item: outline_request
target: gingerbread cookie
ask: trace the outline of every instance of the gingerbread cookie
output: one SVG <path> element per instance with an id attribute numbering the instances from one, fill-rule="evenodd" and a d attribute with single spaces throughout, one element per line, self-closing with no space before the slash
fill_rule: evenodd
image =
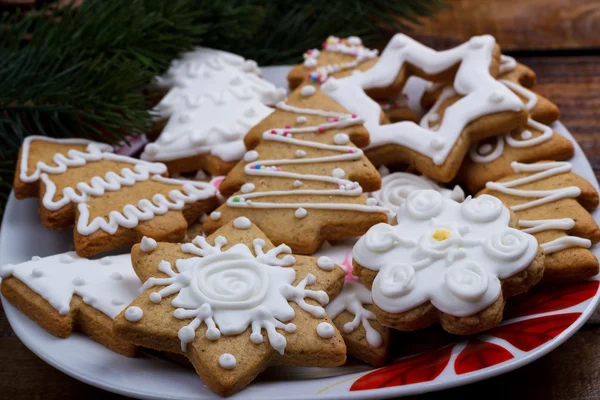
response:
<path id="1" fill-rule="evenodd" d="M 403 34 L 397 34 L 392 39 L 374 66 L 367 71 L 338 79 L 330 77 L 322 86 L 322 90 L 347 109 L 362 116 L 372 139 L 366 151 L 367 156 L 375 165 L 404 163 L 409 164 L 424 175 L 442 182 L 449 182 L 455 177 L 471 143 L 516 129 L 523 128 L 527 122 L 528 113 L 519 97 L 502 83 L 496 80 L 500 63 L 500 51 L 493 37 L 486 35 L 471 38 L 468 42 L 449 50 L 437 52 L 420 44 Z M 395 84 L 399 78 L 403 84 L 411 76 L 417 76 L 436 82 L 454 82 L 452 86 L 441 92 L 437 107 L 430 113 L 426 123 L 422 121 L 421 125 L 408 121 L 380 125 L 381 106 L 366 95 L 365 90 L 388 87 Z"/>
<path id="2" fill-rule="evenodd" d="M 337 297 L 326 306 L 326 311 L 342 335 L 347 347 L 348 355 L 376 366 L 380 366 L 384 364 L 389 354 L 391 337 L 391 330 L 380 324 L 373 313 L 371 291 L 352 274 L 352 249 L 358 239 L 353 238 L 330 243 L 326 242 L 314 255 L 323 266 L 329 266 L 338 265 L 345 269 L 346 273 L 344 287 Z"/>
<path id="3" fill-rule="evenodd" d="M 20 154 L 14 184 L 15 196 L 20 199 L 28 197 L 40 197 L 39 210 L 44 226 L 53 229 L 62 229 L 75 225 L 74 234 L 75 249 L 80 256 L 89 256 L 138 242 L 143 235 L 166 241 L 177 241 L 184 237 L 188 223 L 217 207 L 216 189 L 208 183 L 187 181 L 165 178 L 166 166 L 159 163 L 150 163 L 129 157 L 113 154 L 110 146 L 81 139 L 54 139 L 30 135 L 23 143 Z"/>
<path id="4" fill-rule="evenodd" d="M 418 122 L 419 118 L 415 112 L 408 106 L 408 98 L 406 94 L 402 93 L 400 95 L 394 98 L 382 101 L 378 101 L 387 118 L 390 122 L 409 121 Z"/>
<path id="5" fill-rule="evenodd" d="M 259 76 L 256 70 L 246 71 L 247 62 L 243 58 L 233 54 L 209 49 L 198 49 L 188 58 L 169 71 L 168 82 L 173 86 L 154 109 L 158 122 L 169 120 L 161 125 L 162 131 L 156 141 L 147 145 L 140 158 L 150 161 L 158 161 L 166 163 L 170 172 L 187 172 L 201 170 L 206 170 L 212 175 L 222 175 L 228 172 L 245 153 L 243 138 L 250 128 L 273 112 L 273 108 L 266 106 L 274 104 L 286 97 L 285 89 L 279 89 Z"/>
<path id="6" fill-rule="evenodd" d="M 327 316 L 323 307 L 340 292 L 343 284 L 344 271 L 336 265 L 319 266 L 317 258 L 302 256 L 293 256 L 289 247 L 285 245 L 274 247 L 264 234 L 245 217 L 239 217 L 206 239 L 199 236 L 191 243 L 182 244 L 160 243 L 146 250 L 140 245 L 133 246 L 132 255 L 134 269 L 144 284 L 144 293 L 115 319 L 115 331 L 119 337 L 148 348 L 183 354 L 189 359 L 205 384 L 222 396 L 230 395 L 244 388 L 262 371 L 270 365 L 313 366 L 337 366 L 345 363 L 346 349 L 342 338 Z"/>
<path id="7" fill-rule="evenodd" d="M 514 216 L 497 198 L 487 195 L 466 199 L 462 204 L 446 198 L 433 189 L 412 192 L 397 211 L 398 225 L 379 224 L 370 229 L 357 243 L 353 250 L 354 273 L 367 287 L 371 287 L 375 314 L 382 325 L 405 331 L 422 329 L 438 321 L 450 333 L 465 335 L 477 333 L 495 326 L 502 320 L 505 298 L 526 292 L 541 279 L 544 271 L 544 254 L 533 236 L 513 228 L 516 223 Z"/>
<path id="8" fill-rule="evenodd" d="M 112 329 L 113 319 L 132 301 L 139 295 L 141 284 L 132 268 L 129 254 L 107 257 L 96 260 L 80 258 L 74 251 L 42 258 L 35 256 L 32 260 L 15 265 L 8 264 L 0 268 L 1 285 L 0 290 L 5 298 L 40 326 L 53 335 L 64 338 L 69 337 L 74 330 L 81 331 L 92 339 L 117 352 L 130 357 L 135 356 L 136 346 L 115 336 Z"/>
<path id="9" fill-rule="evenodd" d="M 252 129 L 245 139 L 248 151 L 241 162 L 230 172 L 220 186 L 220 192 L 229 197 L 226 203 L 213 212 L 203 226 L 206 233 L 212 233 L 222 225 L 243 214 L 260 227 L 275 244 L 286 243 L 298 254 L 313 254 L 324 240 L 334 240 L 362 235 L 373 225 L 387 220 L 386 209 L 376 205 L 374 199 L 369 200 L 362 192 L 380 189 L 380 176 L 358 147 L 368 144 L 368 135 L 359 116 L 348 113 L 312 84 L 307 84 L 293 91 L 285 103 L 279 103 L 276 111 Z"/>
<path id="10" fill-rule="evenodd" d="M 519 225 L 522 230 L 534 235 L 546 253 L 544 283 L 562 283 L 582 280 L 596 275 L 599 270 L 598 260 L 594 254 L 587 249 L 600 240 L 600 229 L 588 211 L 596 208 L 598 204 L 598 193 L 589 182 L 571 171 L 572 165 L 567 162 L 542 162 L 531 164 L 514 162 L 510 165 L 515 173 L 496 182 L 488 182 L 485 189 L 481 193 L 496 196 L 514 211 L 519 219 Z"/>
<path id="11" fill-rule="evenodd" d="M 436 190 L 444 196 L 458 202 L 462 202 L 465 198 L 464 191 L 457 184 L 452 190 L 441 187 L 435 182 L 425 177 L 405 172 L 398 172 L 390 173 L 380 168 L 380 172 L 382 175 L 382 188 L 378 191 L 370 193 L 370 196 L 376 199 L 380 205 L 388 208 L 388 219 L 391 224 L 396 214 L 396 209 L 403 204 L 407 197 L 413 192 L 419 190 Z"/>
<path id="12" fill-rule="evenodd" d="M 499 74 L 499 78 L 509 80 L 519 84 L 527 88 L 532 88 L 536 83 L 536 74 L 532 69 L 518 62 L 512 57 L 506 55 L 502 55 L 500 61 Z"/>

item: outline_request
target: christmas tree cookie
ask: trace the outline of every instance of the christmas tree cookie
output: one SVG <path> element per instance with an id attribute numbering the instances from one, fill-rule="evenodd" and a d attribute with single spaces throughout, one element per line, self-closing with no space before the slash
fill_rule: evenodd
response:
<path id="1" fill-rule="evenodd" d="M 159 163 L 151 163 L 129 157 L 114 154 L 109 146 L 81 139 L 56 139 L 32 136 L 26 138 L 22 146 L 14 182 L 15 196 L 20 199 L 30 197 L 39 197 L 39 210 L 43 225 L 51 229 L 64 229 L 75 225 L 74 234 L 75 249 L 80 256 L 89 256 L 138 242 L 144 235 L 165 241 L 177 241 L 184 237 L 188 223 L 198 219 L 203 214 L 209 212 L 217 206 L 216 189 L 208 183 L 179 180 L 166 178 L 166 166 Z"/>
<path id="2" fill-rule="evenodd" d="M 242 214 L 255 222 L 275 244 L 286 243 L 298 254 L 313 254 L 323 241 L 359 236 L 365 232 L 373 225 L 387 220 L 385 208 L 378 206 L 376 200 L 367 198 L 363 193 L 380 189 L 380 176 L 358 147 L 368 144 L 368 134 L 362 125 L 363 121 L 359 115 L 348 113 L 313 85 L 307 84 L 296 89 L 285 102 L 278 103 L 276 111 L 253 128 L 244 140 L 249 150 L 242 161 L 230 172 L 220 186 L 221 193 L 229 198 L 204 223 L 203 229 L 209 234 Z"/>
<path id="3" fill-rule="evenodd" d="M 344 271 L 338 266 L 321 263 L 314 257 L 292 255 L 289 247 L 283 244 L 275 247 L 263 233 L 245 217 L 238 217 L 207 238 L 199 236 L 191 243 L 181 244 L 161 243 L 147 247 L 136 245 L 132 251 L 133 267 L 143 283 L 144 292 L 115 320 L 115 330 L 118 337 L 149 348 L 185 355 L 192 363 L 203 382 L 218 394 L 225 396 L 238 392 L 250 383 L 258 374 L 271 365 L 310 366 L 330 367 L 344 364 L 346 357 L 346 349 L 342 337 L 322 308 L 342 290 Z"/>
<path id="4" fill-rule="evenodd" d="M 596 275 L 599 270 L 597 257 L 587 248 L 600 240 L 600 229 L 588 211 L 598 207 L 598 193 L 590 183 L 571 171 L 572 165 L 567 162 L 540 162 L 532 164 L 513 162 L 511 166 L 514 174 L 493 182 L 488 182 L 485 189 L 479 194 L 490 194 L 502 200 L 518 216 L 520 229 L 535 236 L 546 254 L 544 283 L 561 283 L 582 280 Z"/>

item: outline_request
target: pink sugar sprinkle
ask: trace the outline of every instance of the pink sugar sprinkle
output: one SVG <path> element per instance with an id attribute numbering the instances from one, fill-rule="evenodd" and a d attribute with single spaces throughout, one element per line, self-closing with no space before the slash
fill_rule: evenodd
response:
<path id="1" fill-rule="evenodd" d="M 357 115 L 356 114 L 352 114 L 352 118 L 357 118 Z"/>
<path id="2" fill-rule="evenodd" d="M 323 127 L 319 127 L 318 130 L 319 133 L 323 133 L 324 132 L 324 128 Z"/>
<path id="3" fill-rule="evenodd" d="M 285 125 L 286 130 L 287 129 L 290 129 L 291 127 L 291 125 Z"/>
<path id="4" fill-rule="evenodd" d="M 276 130 L 274 130 L 274 129 L 269 132 L 272 134 L 276 134 L 277 133 Z"/>
<path id="5" fill-rule="evenodd" d="M 349 149 L 348 152 L 349 153 L 354 153 L 353 149 Z"/>

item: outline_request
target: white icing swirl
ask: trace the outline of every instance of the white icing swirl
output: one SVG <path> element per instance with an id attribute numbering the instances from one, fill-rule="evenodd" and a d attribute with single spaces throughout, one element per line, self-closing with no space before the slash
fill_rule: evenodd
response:
<path id="1" fill-rule="evenodd" d="M 397 298 L 408 294 L 415 286 L 415 270 L 412 266 L 404 264 L 393 264 L 383 268 L 376 278 L 377 286 L 381 294 L 388 298 Z"/>
<path id="2" fill-rule="evenodd" d="M 438 215 L 442 211 L 443 205 L 443 198 L 441 194 L 434 190 L 422 190 L 411 193 L 406 200 L 406 209 L 409 215 L 416 219 L 423 220 L 432 218 Z"/>
<path id="3" fill-rule="evenodd" d="M 528 240 L 531 236 L 516 229 L 508 228 L 503 231 L 492 235 L 488 238 L 484 244 L 484 252 L 490 257 L 502 261 L 515 261 L 525 254 L 529 245 Z"/>
<path id="4" fill-rule="evenodd" d="M 471 262 L 463 264 L 456 264 L 449 267 L 446 272 L 445 277 L 445 284 L 450 292 L 460 299 L 470 302 L 474 302 L 481 299 L 488 289 L 489 283 L 489 276 L 485 270 L 476 264 Z"/>
<path id="5" fill-rule="evenodd" d="M 394 228 L 390 224 L 381 223 L 371 227 L 364 237 L 364 243 L 366 248 L 371 251 L 378 253 L 386 252 L 395 247 L 397 243 L 396 240 L 397 235 Z"/>
<path id="6" fill-rule="evenodd" d="M 496 197 L 488 195 L 482 195 L 475 198 L 468 197 L 461 205 L 461 214 L 468 220 L 480 223 L 494 221 L 501 215 L 504 207 L 501 201 Z"/>

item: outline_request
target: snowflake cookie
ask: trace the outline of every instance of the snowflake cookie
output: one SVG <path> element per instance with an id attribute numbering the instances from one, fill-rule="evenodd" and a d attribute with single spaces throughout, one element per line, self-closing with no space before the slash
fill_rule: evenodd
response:
<path id="1" fill-rule="evenodd" d="M 444 197 L 436 190 L 422 190 L 411 193 L 397 211 L 397 225 L 379 224 L 373 227 L 358 241 L 353 250 L 354 274 L 371 289 L 376 317 L 383 325 L 406 331 L 421 329 L 439 321 L 448 332 L 459 334 L 472 334 L 494 327 L 502 318 L 505 297 L 526 292 L 541 279 L 544 270 L 543 253 L 533 236 L 512 227 L 517 223 L 510 210 L 497 198 L 487 195 L 467 199 L 461 204 Z"/>
<path id="2" fill-rule="evenodd" d="M 220 395 L 230 395 L 242 389 L 269 365 L 317 366 L 322 367 L 338 366 L 345 362 L 346 350 L 342 337 L 326 314 L 324 306 L 341 291 L 345 270 L 335 265 L 320 266 L 316 258 L 292 255 L 289 247 L 283 244 L 275 247 L 260 230 L 245 217 L 238 217 L 207 238 L 200 236 L 186 244 L 156 243 L 135 245 L 132 251 L 134 269 L 143 282 L 144 293 L 116 318 L 115 327 L 118 336 L 148 348 L 184 354 L 191 361 L 204 383 Z M 143 311 L 143 318 L 128 319 L 128 309 L 138 308 Z"/>

